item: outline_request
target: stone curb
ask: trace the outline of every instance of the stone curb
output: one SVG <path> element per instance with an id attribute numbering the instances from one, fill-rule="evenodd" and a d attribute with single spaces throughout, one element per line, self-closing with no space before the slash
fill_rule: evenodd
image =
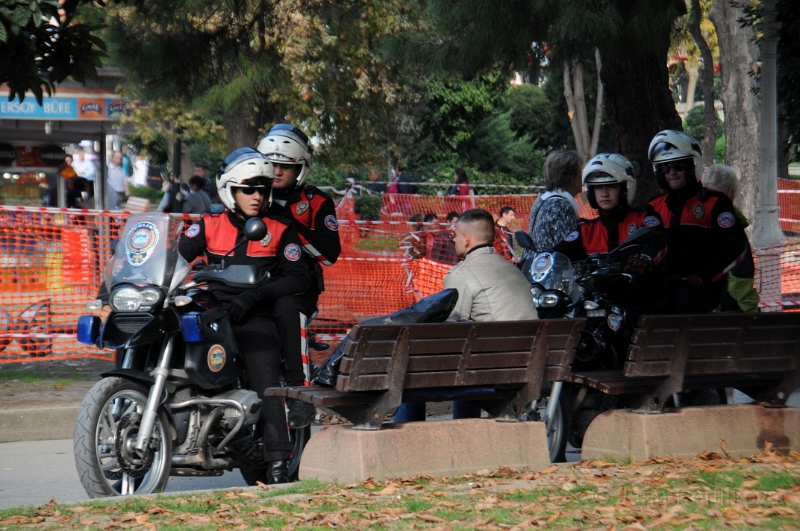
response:
<path id="1" fill-rule="evenodd" d="M 0 410 L 0 443 L 27 441 L 72 439 L 76 419 L 80 405 L 56 407 Z"/>

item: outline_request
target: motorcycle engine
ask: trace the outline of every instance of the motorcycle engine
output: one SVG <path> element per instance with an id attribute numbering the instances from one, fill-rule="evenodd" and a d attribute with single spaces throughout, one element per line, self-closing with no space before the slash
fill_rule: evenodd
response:
<path id="1" fill-rule="evenodd" d="M 259 418 L 259 413 L 262 405 L 262 401 L 258 396 L 256 392 L 243 389 L 237 389 L 217 395 L 213 398 L 234 400 L 242 405 L 245 412 L 245 421 L 243 426 L 255 424 Z M 235 407 L 226 407 L 220 423 L 225 429 L 232 429 L 240 419 L 240 413 Z"/>

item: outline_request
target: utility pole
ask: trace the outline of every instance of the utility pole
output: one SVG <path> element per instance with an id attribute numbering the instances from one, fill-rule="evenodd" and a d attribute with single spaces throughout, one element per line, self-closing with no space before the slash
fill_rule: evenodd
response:
<path id="1" fill-rule="evenodd" d="M 776 65 L 779 24 L 776 20 L 777 10 L 777 0 L 763 0 L 763 36 L 761 42 L 761 91 L 759 164 L 760 168 L 758 201 L 756 209 L 752 240 L 760 270 L 758 289 L 762 303 L 767 303 L 766 311 L 781 309 L 781 260 L 784 237 L 780 227 L 777 202 L 777 92 Z"/>

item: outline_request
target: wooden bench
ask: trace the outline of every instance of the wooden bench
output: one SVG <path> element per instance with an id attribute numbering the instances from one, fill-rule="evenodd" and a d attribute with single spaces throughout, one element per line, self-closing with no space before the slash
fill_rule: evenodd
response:
<path id="1" fill-rule="evenodd" d="M 800 313 L 762 313 L 758 314 L 718 314 L 662 316 L 642 316 L 633 334 L 623 371 L 573 372 L 566 381 L 590 387 L 612 395 L 639 394 L 644 397 L 644 410 L 660 412 L 670 396 L 683 390 L 709 388 L 732 387 L 745 391 L 755 398 L 781 405 L 800 384 Z"/>
<path id="2" fill-rule="evenodd" d="M 125 207 L 125 210 L 135 213 L 141 213 L 148 212 L 150 204 L 149 200 L 145 198 L 131 196 L 127 200 Z"/>
<path id="3" fill-rule="evenodd" d="M 527 404 L 539 398 L 543 380 L 552 381 L 566 378 L 585 319 L 557 320 L 354 326 L 349 335 L 352 340 L 346 347 L 335 389 L 320 386 L 275 388 L 267 389 L 264 395 L 293 398 L 331 409 L 351 421 L 356 429 L 379 430 L 387 412 L 405 402 L 426 401 L 471 400 L 499 420 L 518 420 Z"/>

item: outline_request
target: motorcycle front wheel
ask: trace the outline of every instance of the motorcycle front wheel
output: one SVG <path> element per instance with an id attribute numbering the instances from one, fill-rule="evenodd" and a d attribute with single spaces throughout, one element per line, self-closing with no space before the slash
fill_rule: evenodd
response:
<path id="1" fill-rule="evenodd" d="M 93 386 L 82 402 L 76 421 L 73 442 L 76 466 L 80 480 L 88 495 L 92 498 L 161 492 L 169 480 L 172 446 L 170 425 L 164 413 L 160 412 L 156 419 L 152 434 L 150 447 L 142 454 L 134 449 L 141 415 L 146 407 L 148 388 L 136 382 L 110 376 L 101 380 Z"/>
<path id="2" fill-rule="evenodd" d="M 568 395 L 566 386 L 560 394 L 554 413 L 550 428 L 547 433 L 547 439 L 550 463 L 566 462 L 566 448 L 568 440 L 570 421 L 569 415 L 570 407 L 567 395 Z M 541 421 L 544 419 L 547 407 L 550 397 L 545 397 L 528 406 L 522 416 L 520 420 Z"/>

